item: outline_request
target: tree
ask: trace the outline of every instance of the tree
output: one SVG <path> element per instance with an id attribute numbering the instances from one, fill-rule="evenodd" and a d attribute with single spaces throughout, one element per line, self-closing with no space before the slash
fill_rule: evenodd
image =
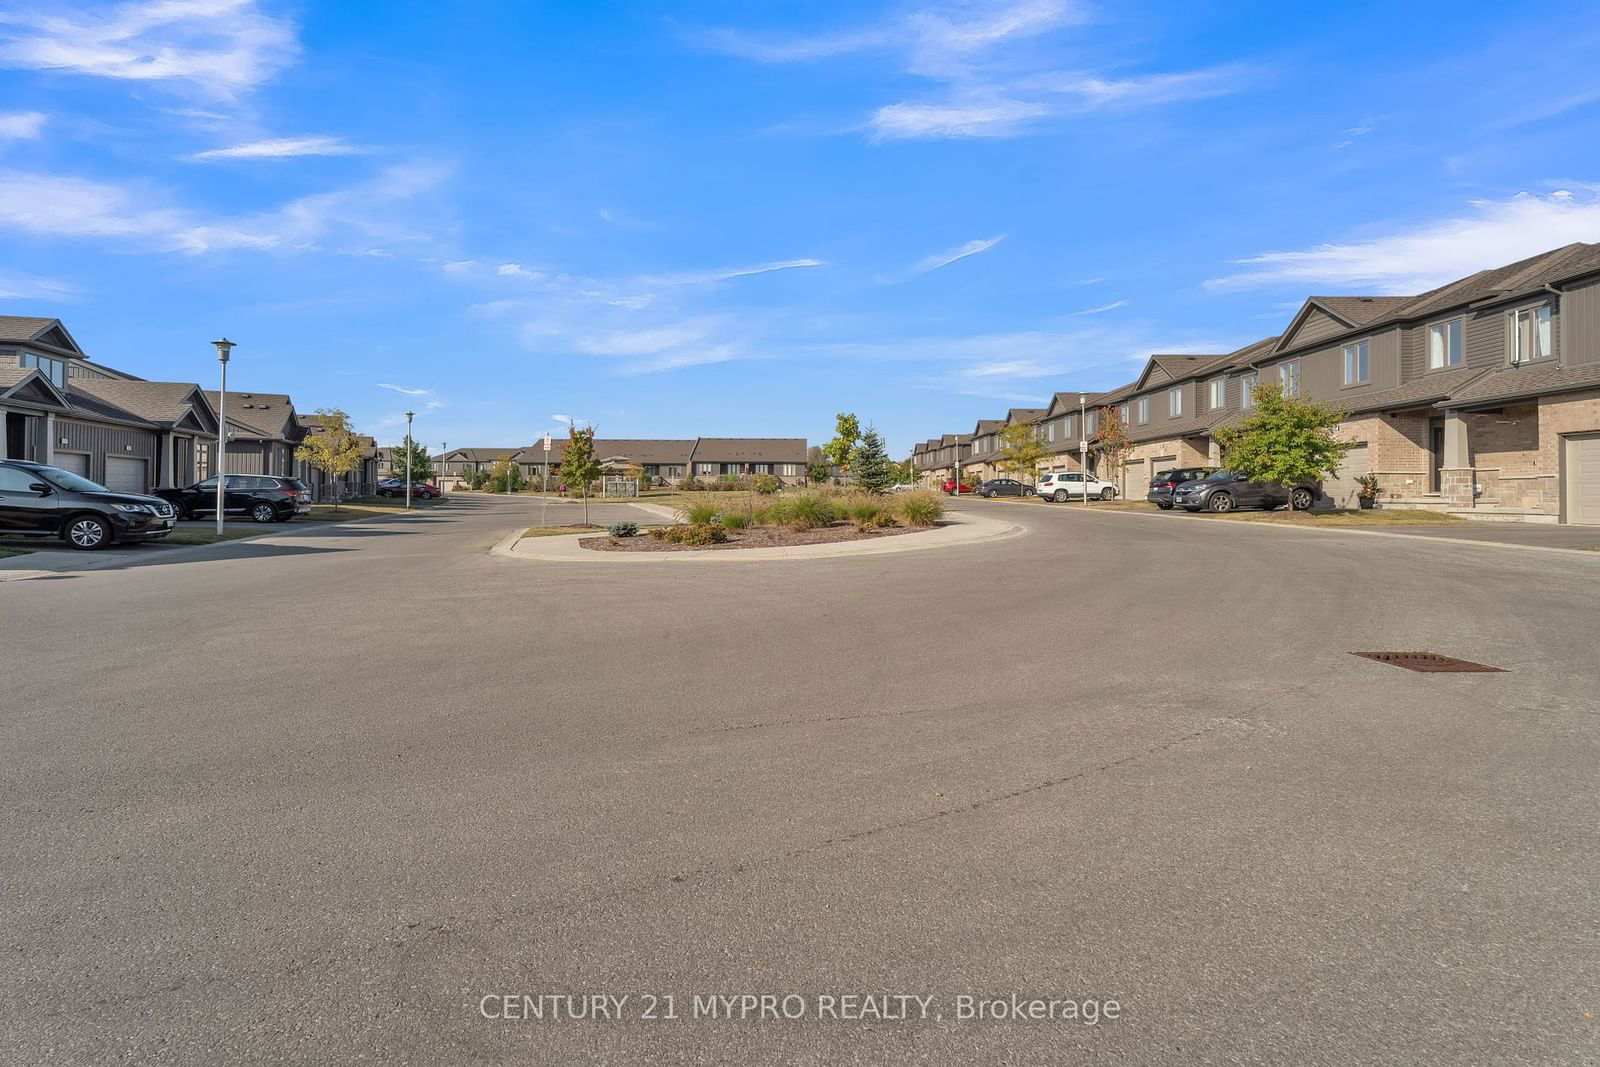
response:
<path id="1" fill-rule="evenodd" d="M 845 470 L 849 470 L 861 436 L 859 421 L 854 414 L 841 413 L 836 416 L 836 436 L 822 448 L 824 458 L 834 466 Z"/>
<path id="2" fill-rule="evenodd" d="M 806 476 L 809 483 L 813 485 L 823 485 L 831 478 L 833 469 L 821 446 L 813 445 L 808 450 Z"/>
<path id="3" fill-rule="evenodd" d="M 1036 477 L 1038 465 L 1048 454 L 1033 425 L 1022 423 L 1014 423 L 1001 429 L 999 446 L 1000 456 L 998 466 L 1019 479 L 1023 476 Z"/>
<path id="4" fill-rule="evenodd" d="M 881 436 L 874 427 L 869 426 L 851 457 L 850 466 L 857 484 L 869 493 L 878 494 L 884 493 L 893 485 L 896 474 Z"/>
<path id="5" fill-rule="evenodd" d="M 429 482 L 433 476 L 432 460 L 422 443 L 412 441 L 409 446 L 403 443 L 392 450 L 391 468 L 394 476 L 412 482 Z"/>
<path id="6" fill-rule="evenodd" d="M 561 473 L 563 481 L 581 494 L 584 504 L 584 526 L 589 524 L 589 486 L 602 474 L 602 465 L 595 459 L 594 448 L 595 429 L 591 427 L 581 429 L 569 426 L 569 440 L 561 461 Z"/>
<path id="7" fill-rule="evenodd" d="M 1334 432 L 1346 413 L 1297 397 L 1286 396 L 1278 384 L 1256 386 L 1252 414 L 1237 425 L 1220 429 L 1214 434 L 1224 453 L 1226 468 L 1251 480 L 1277 485 L 1285 489 L 1291 513 L 1295 508 L 1292 489 L 1297 485 L 1335 476 L 1354 442 L 1338 440 Z"/>
<path id="8" fill-rule="evenodd" d="M 1125 458 L 1132 445 L 1119 409 L 1112 406 L 1106 406 L 1099 410 L 1093 442 L 1100 455 L 1104 459 L 1109 472 L 1114 478 L 1121 475 Z"/>
<path id="9" fill-rule="evenodd" d="M 318 409 L 315 415 L 316 432 L 309 434 L 296 451 L 296 458 L 323 472 L 327 476 L 334 495 L 334 505 L 337 510 L 341 499 L 343 478 L 361 466 L 365 450 L 361 440 L 351 431 L 349 415 L 338 409 Z"/>
<path id="10" fill-rule="evenodd" d="M 525 488 L 526 484 L 517 465 L 513 463 L 510 457 L 503 457 L 492 467 L 487 479 L 489 490 L 496 493 L 512 493 Z"/>

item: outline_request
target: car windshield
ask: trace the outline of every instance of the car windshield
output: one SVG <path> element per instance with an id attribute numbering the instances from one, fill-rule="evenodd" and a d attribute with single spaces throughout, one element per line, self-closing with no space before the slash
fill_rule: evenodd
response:
<path id="1" fill-rule="evenodd" d="M 57 487 L 77 492 L 104 493 L 111 492 L 107 488 L 75 473 L 64 469 L 52 467 L 38 468 L 38 473 Z"/>
<path id="2" fill-rule="evenodd" d="M 1232 472 L 1222 471 L 1218 471 L 1205 478 L 1204 481 L 1211 482 L 1231 481 L 1233 478 Z"/>

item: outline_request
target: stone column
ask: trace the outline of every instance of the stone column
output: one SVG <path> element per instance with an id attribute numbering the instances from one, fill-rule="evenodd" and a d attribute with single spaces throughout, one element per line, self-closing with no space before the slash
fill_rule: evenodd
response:
<path id="1" fill-rule="evenodd" d="M 160 485 L 165 488 L 172 488 L 176 486 L 175 475 L 175 436 L 169 431 L 162 436 L 162 449 L 163 455 Z"/>
<path id="2" fill-rule="evenodd" d="M 43 463 L 53 466 L 55 444 L 56 442 L 55 417 L 53 413 L 47 415 L 43 421 L 45 430 L 45 446 L 43 450 Z"/>
<path id="3" fill-rule="evenodd" d="M 1475 498 L 1475 470 L 1471 462 L 1467 426 L 1464 416 L 1457 410 L 1447 410 L 1445 414 L 1444 433 L 1444 452 L 1440 478 L 1441 495 L 1456 507 L 1473 507 Z"/>

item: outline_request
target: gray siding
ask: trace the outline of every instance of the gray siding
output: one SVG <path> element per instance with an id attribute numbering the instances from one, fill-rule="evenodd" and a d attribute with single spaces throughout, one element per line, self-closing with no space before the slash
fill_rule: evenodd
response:
<path id="1" fill-rule="evenodd" d="M 1479 369 L 1500 366 L 1510 358 L 1507 349 L 1507 315 L 1504 309 L 1486 309 L 1467 313 L 1464 330 L 1465 361 L 1467 366 Z"/>
<path id="2" fill-rule="evenodd" d="M 1304 322 L 1291 338 L 1285 347 L 1290 347 L 1304 345 L 1345 332 L 1350 328 L 1319 309 L 1312 307 Z"/>
<path id="3" fill-rule="evenodd" d="M 243 474 L 264 474 L 269 472 L 265 469 L 264 447 L 256 442 L 230 442 L 227 447 L 227 472 Z"/>
<path id="4" fill-rule="evenodd" d="M 1563 333 L 1559 343 L 1565 346 L 1562 359 L 1567 366 L 1600 362 L 1600 280 L 1572 288 L 1562 300 L 1560 311 Z"/>
<path id="5" fill-rule="evenodd" d="M 157 477 L 158 435 L 152 431 L 131 427 L 114 426 L 58 417 L 54 423 L 54 449 L 65 452 L 89 453 L 90 459 L 89 479 L 96 481 L 104 481 L 106 455 L 145 459 L 150 478 Z"/>
<path id="6" fill-rule="evenodd" d="M 1405 327 L 1400 343 L 1401 355 L 1401 382 L 1408 382 L 1421 376 L 1426 371 L 1426 326 Z"/>
<path id="7" fill-rule="evenodd" d="M 1300 361 L 1300 396 L 1335 407 L 1358 407 L 1364 395 L 1395 388 L 1401 383 L 1401 342 L 1398 328 L 1392 328 L 1365 337 L 1357 336 L 1286 359 L 1280 359 L 1260 367 L 1263 382 L 1275 385 L 1279 380 L 1279 366 L 1296 358 Z M 1369 342 L 1369 381 L 1363 385 L 1345 386 L 1343 378 L 1343 352 L 1347 344 L 1359 343 L 1362 339 Z"/>

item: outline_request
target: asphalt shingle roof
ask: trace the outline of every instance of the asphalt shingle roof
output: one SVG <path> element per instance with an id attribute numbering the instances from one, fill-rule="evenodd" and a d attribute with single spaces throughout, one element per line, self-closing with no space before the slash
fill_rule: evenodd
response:
<path id="1" fill-rule="evenodd" d="M 41 332 L 56 323 L 57 319 L 23 316 L 0 315 L 0 341 L 13 342 L 21 342 L 30 341 Z"/>
<path id="2" fill-rule="evenodd" d="M 171 425 L 182 419 L 191 409 L 189 398 L 199 387 L 194 383 L 127 381 L 98 379 L 74 378 L 71 382 L 71 390 L 76 395 L 87 395 L 122 409 L 152 423 Z"/>
<path id="3" fill-rule="evenodd" d="M 1552 361 L 1540 361 L 1530 364 L 1490 371 L 1448 394 L 1448 406 L 1462 406 L 1600 386 L 1600 362 L 1563 367 Z"/>

